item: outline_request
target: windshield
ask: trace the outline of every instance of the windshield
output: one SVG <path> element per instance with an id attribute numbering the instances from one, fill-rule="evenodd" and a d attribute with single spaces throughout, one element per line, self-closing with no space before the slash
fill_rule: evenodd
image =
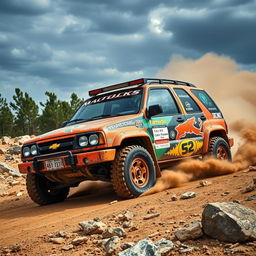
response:
<path id="1" fill-rule="evenodd" d="M 68 122 L 69 123 L 76 123 L 85 121 L 94 120 L 107 117 L 112 117 L 116 116 L 134 114 L 139 112 L 142 95 L 142 89 L 126 90 L 107 94 L 91 98 L 85 101 L 83 105 L 80 108 Z"/>

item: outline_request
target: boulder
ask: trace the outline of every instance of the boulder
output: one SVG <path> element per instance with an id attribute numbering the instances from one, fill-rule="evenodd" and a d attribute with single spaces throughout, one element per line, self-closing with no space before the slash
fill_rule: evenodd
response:
<path id="1" fill-rule="evenodd" d="M 21 145 L 25 142 L 31 139 L 32 138 L 28 135 L 23 135 L 25 136 L 20 136 L 15 138 L 14 141 L 14 143 L 16 143 L 20 145 Z"/>
<path id="2" fill-rule="evenodd" d="M 119 256 L 139 256 L 143 255 L 152 256 L 160 256 L 160 254 L 158 250 L 156 245 L 149 239 L 143 239 L 138 242 L 133 246 L 119 253 Z"/>
<path id="3" fill-rule="evenodd" d="M 175 233 L 176 238 L 181 241 L 191 240 L 199 238 L 202 236 L 203 236 L 202 225 L 201 226 L 201 221 L 197 220 L 190 223 L 184 227 L 183 228 L 179 228 Z"/>
<path id="4" fill-rule="evenodd" d="M 209 236 L 216 239 L 233 243 L 238 242 L 243 242 L 249 240 L 256 240 L 256 212 L 251 209 L 239 204 L 231 202 L 219 202 L 208 204 L 205 208 L 202 215 L 202 224 L 204 232 Z"/>
<path id="5" fill-rule="evenodd" d="M 175 246 L 173 242 L 164 238 L 162 238 L 162 239 L 158 241 L 155 245 L 157 248 L 160 254 L 161 255 L 165 255 L 169 253 L 172 249 L 174 249 Z"/>
<path id="6" fill-rule="evenodd" d="M 81 222 L 79 224 L 82 229 L 84 233 L 84 234 L 88 235 L 95 234 L 99 234 L 103 233 L 106 229 L 107 227 L 105 223 L 98 221 L 91 220 L 87 221 Z"/>
<path id="7" fill-rule="evenodd" d="M 126 235 L 126 233 L 123 228 L 118 227 L 112 228 L 113 227 L 106 229 L 102 234 L 103 238 L 110 238 L 114 236 L 123 237 L 127 236 Z"/>
<path id="8" fill-rule="evenodd" d="M 15 177 L 19 177 L 21 176 L 20 172 L 11 167 L 4 163 L 0 162 L 0 173 L 4 173 L 4 172 L 8 173 L 8 174 L 13 176 Z"/>

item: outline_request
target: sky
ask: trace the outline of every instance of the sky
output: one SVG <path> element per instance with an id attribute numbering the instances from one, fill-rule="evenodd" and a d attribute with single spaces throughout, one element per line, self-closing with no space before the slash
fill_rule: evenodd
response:
<path id="1" fill-rule="evenodd" d="M 169 63 L 173 56 L 179 54 L 185 58 L 195 60 L 208 53 L 212 53 L 222 56 L 227 56 L 236 62 L 241 70 L 256 71 L 256 0 L 172 0 L 166 1 L 146 0 L 0 0 L 0 93 L 10 101 L 16 87 L 27 92 L 38 102 L 45 100 L 44 91 L 55 92 L 60 99 L 68 99 L 71 93 L 75 92 L 82 98 L 87 98 L 88 90 L 141 77 L 155 77 Z"/>

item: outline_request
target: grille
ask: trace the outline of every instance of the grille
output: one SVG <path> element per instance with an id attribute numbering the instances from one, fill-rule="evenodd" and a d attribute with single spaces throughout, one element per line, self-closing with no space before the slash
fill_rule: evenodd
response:
<path id="1" fill-rule="evenodd" d="M 40 155 L 42 155 L 52 153 L 59 152 L 67 150 L 69 150 L 73 149 L 74 141 L 74 137 L 70 137 L 72 138 L 61 139 L 48 142 L 38 144 L 39 151 Z M 60 144 L 60 146 L 58 148 L 54 149 L 50 149 L 49 147 L 54 144 Z"/>

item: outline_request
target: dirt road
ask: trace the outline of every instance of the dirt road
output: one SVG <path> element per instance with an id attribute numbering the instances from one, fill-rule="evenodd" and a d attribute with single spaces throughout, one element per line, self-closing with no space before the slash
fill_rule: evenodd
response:
<path id="1" fill-rule="evenodd" d="M 242 193 L 246 186 L 252 182 L 252 176 L 256 176 L 255 172 L 242 172 L 208 179 L 213 184 L 205 187 L 198 187 L 200 181 L 195 181 L 183 184 L 181 187 L 167 190 L 150 196 L 129 200 L 125 200 L 112 204 L 109 203 L 117 199 L 110 185 L 106 183 L 93 182 L 84 184 L 77 190 L 71 192 L 71 197 L 64 202 L 53 205 L 40 207 L 33 203 L 28 197 L 25 191 L 22 197 L 17 197 L 16 194 L 5 197 L 0 197 L 0 203 L 1 207 L 0 212 L 0 246 L 9 246 L 17 242 L 21 247 L 21 250 L 16 255 L 91 255 L 104 255 L 104 250 L 100 247 L 95 245 L 96 241 L 101 237 L 94 235 L 92 240 L 88 241 L 86 244 L 74 247 L 71 251 L 66 252 L 61 250 L 63 244 L 57 245 L 49 242 L 50 233 L 55 233 L 61 229 L 73 236 L 79 229 L 78 222 L 98 217 L 109 226 L 116 226 L 114 217 L 118 214 L 127 210 L 132 211 L 135 215 L 133 222 L 134 231 L 127 231 L 127 236 L 123 241 L 134 242 L 149 236 L 154 242 L 163 237 L 175 240 L 173 234 L 176 229 L 193 220 L 200 219 L 204 205 L 210 202 L 223 201 L 238 201 L 244 205 L 256 210 L 256 199 L 251 201 L 245 201 L 248 197 L 256 194 L 256 191 L 246 193 Z M 212 239 L 204 237 L 195 241 L 189 241 L 185 244 L 196 247 L 190 255 L 203 255 L 209 253 L 213 255 L 224 255 L 225 249 L 224 244 Z M 170 196 L 174 194 L 179 197 L 183 192 L 192 191 L 196 192 L 196 197 L 191 199 L 172 201 Z M 250 245 L 244 244 L 242 247 L 244 252 L 243 255 L 255 255 L 256 244 Z M 148 220 L 142 220 L 148 211 L 157 212 L 161 216 Z M 12 191 L 16 192 L 24 189 L 24 185 L 13 186 Z"/>

